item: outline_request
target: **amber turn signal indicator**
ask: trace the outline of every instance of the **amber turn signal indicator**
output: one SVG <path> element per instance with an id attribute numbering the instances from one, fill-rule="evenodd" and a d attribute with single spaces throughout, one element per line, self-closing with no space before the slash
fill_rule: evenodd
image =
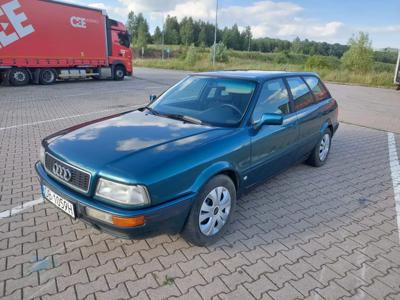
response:
<path id="1" fill-rule="evenodd" d="M 145 217 L 143 216 L 133 217 L 127 218 L 115 216 L 112 216 L 112 223 L 117 226 L 122 227 L 135 227 L 139 226 L 144 225 L 145 221 Z"/>

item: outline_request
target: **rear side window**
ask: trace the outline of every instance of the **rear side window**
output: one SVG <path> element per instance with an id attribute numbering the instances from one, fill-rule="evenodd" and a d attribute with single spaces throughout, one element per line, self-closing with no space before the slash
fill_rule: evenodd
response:
<path id="1" fill-rule="evenodd" d="M 317 102 L 327 99 L 329 97 L 329 93 L 326 88 L 322 85 L 321 81 L 316 77 L 312 76 L 305 76 L 304 78 L 308 85 L 312 91 L 314 95 Z"/>
<path id="2" fill-rule="evenodd" d="M 305 83 L 302 78 L 298 77 L 288 77 L 287 80 L 288 83 L 293 97 L 295 108 L 296 111 L 307 107 L 313 104 L 314 102 L 314 98 L 312 93 Z"/>

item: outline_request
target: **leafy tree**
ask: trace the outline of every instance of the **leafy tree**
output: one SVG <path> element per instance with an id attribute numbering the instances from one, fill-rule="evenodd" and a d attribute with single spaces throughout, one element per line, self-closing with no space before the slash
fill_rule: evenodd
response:
<path id="1" fill-rule="evenodd" d="M 140 23 L 138 29 L 137 38 L 135 42 L 135 45 L 140 48 L 145 48 L 147 47 L 148 37 L 148 28 L 145 23 Z"/>
<path id="2" fill-rule="evenodd" d="M 153 36 L 153 40 L 155 44 L 161 44 L 162 42 L 162 33 L 159 26 L 158 25 L 155 29 Z"/>
<path id="3" fill-rule="evenodd" d="M 194 40 L 193 41 L 194 29 L 194 25 L 193 20 L 190 16 L 190 18 L 184 17 L 186 18 L 183 18 L 180 24 L 180 39 L 182 43 L 182 44 L 186 45 L 186 46 L 191 44 Z"/>
<path id="4" fill-rule="evenodd" d="M 132 38 L 132 44 L 136 46 L 142 47 L 146 46 L 148 42 L 149 42 L 151 37 L 149 31 L 149 27 L 147 22 L 142 13 L 137 14 L 136 16 L 132 10 L 128 15 L 128 20 L 126 25 L 129 32 Z"/>
<path id="5" fill-rule="evenodd" d="M 373 51 L 371 46 L 371 42 L 367 33 L 361 32 L 357 36 L 353 36 L 349 41 L 350 49 L 346 52 L 345 52 L 342 58 L 342 62 L 347 69 L 354 71 L 364 72 L 370 70 L 372 67 L 374 62 L 373 57 Z"/>
<path id="6" fill-rule="evenodd" d="M 134 29 L 138 29 L 136 27 L 136 17 L 133 11 L 130 11 L 128 15 L 128 19 L 126 25 L 128 32 L 132 37 L 134 31 L 137 31 Z"/>
<path id="7" fill-rule="evenodd" d="M 165 22 L 165 32 L 164 37 L 165 35 L 165 43 L 167 44 L 176 45 L 180 43 L 179 28 L 179 24 L 176 17 L 172 17 L 168 15 Z"/>
<path id="8" fill-rule="evenodd" d="M 394 49 L 386 48 L 379 51 L 374 51 L 374 57 L 375 61 L 380 62 L 387 63 L 396 64 L 397 60 L 398 53 L 397 49 Z"/>
<path id="9" fill-rule="evenodd" d="M 304 51 L 303 44 L 299 37 L 296 37 L 293 41 L 291 47 L 291 51 L 295 53 L 304 53 Z"/>
<path id="10" fill-rule="evenodd" d="M 208 45 L 207 40 L 207 34 L 206 27 L 204 26 L 202 26 L 199 34 L 198 41 L 198 45 L 202 47 L 206 47 L 204 46 Z"/>

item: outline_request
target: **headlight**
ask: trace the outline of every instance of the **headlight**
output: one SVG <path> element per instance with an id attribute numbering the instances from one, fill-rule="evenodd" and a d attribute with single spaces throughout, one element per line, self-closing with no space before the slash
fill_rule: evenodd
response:
<path id="1" fill-rule="evenodd" d="M 122 204 L 135 205 L 142 206 L 150 203 L 149 195 L 146 188 L 142 186 L 138 185 L 127 185 L 110 181 L 105 179 L 101 178 L 98 183 L 96 191 L 96 195 L 102 198 L 117 202 Z"/>
<path id="2" fill-rule="evenodd" d="M 45 165 L 45 149 L 42 144 L 40 147 L 39 159 L 42 164 Z"/>

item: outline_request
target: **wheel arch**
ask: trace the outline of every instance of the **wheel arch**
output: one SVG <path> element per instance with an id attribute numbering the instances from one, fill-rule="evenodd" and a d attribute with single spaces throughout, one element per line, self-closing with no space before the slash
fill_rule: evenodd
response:
<path id="1" fill-rule="evenodd" d="M 124 63 L 123 62 L 119 60 L 114 60 L 116 61 L 113 61 L 111 66 L 112 70 L 112 74 L 113 73 L 116 67 L 121 66 L 124 68 L 125 74 L 127 71 L 127 70 Z"/>
<path id="2" fill-rule="evenodd" d="M 320 129 L 320 134 L 322 135 L 325 130 L 328 129 L 331 131 L 331 135 L 333 135 L 334 131 L 333 124 L 332 126 L 332 121 L 330 119 L 326 119 L 328 120 L 325 120 Z"/>
<path id="3" fill-rule="evenodd" d="M 235 185 L 236 191 L 238 193 L 240 186 L 240 179 L 239 174 L 235 168 L 231 163 L 224 161 L 215 163 L 208 167 L 199 174 L 196 179 L 191 189 L 197 193 L 204 185 L 214 177 L 218 175 L 224 175 L 229 177 Z"/>

